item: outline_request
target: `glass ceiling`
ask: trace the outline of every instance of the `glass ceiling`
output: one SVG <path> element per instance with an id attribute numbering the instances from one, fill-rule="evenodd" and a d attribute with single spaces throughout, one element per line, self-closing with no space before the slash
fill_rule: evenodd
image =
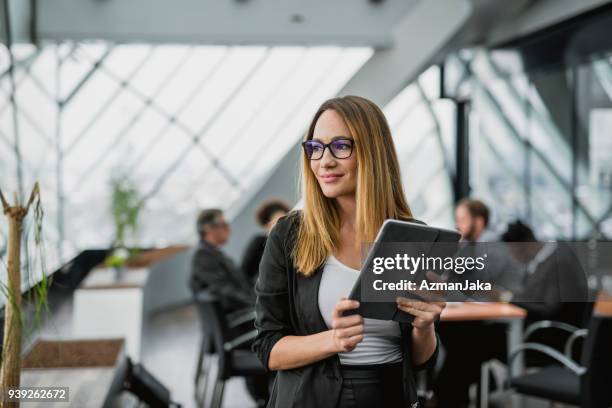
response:
<path id="1" fill-rule="evenodd" d="M 164 245 L 190 241 L 193 236 L 193 220 L 198 210 L 207 207 L 231 208 L 239 203 L 242 195 L 259 186 L 280 159 L 300 138 L 312 113 L 323 100 L 334 95 L 373 53 L 369 48 L 311 47 L 241 47 L 162 45 L 113 45 L 106 43 L 61 43 L 36 48 L 25 45 L 14 46 L 15 66 L 13 79 L 9 73 L 9 56 L 5 48 L 0 52 L 0 186 L 5 192 L 20 191 L 26 196 L 35 181 L 40 181 L 44 206 L 47 262 L 52 269 L 86 248 L 105 248 L 111 243 L 114 229 L 110 211 L 110 179 L 115 175 L 128 175 L 146 201 L 134 242 L 143 246 Z M 7 227 L 4 218 L 0 223 L 0 256 L 5 250 Z M 14 82 L 15 104 L 9 99 Z"/>

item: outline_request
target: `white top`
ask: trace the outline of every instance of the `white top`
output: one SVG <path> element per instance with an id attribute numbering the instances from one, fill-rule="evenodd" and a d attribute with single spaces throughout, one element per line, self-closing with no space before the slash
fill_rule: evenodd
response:
<path id="1" fill-rule="evenodd" d="M 399 362 L 403 360 L 400 342 L 401 334 L 398 322 L 364 318 L 364 339 L 351 352 L 339 353 L 340 362 L 344 365 L 362 365 L 381 364 Z M 343 297 L 348 297 L 353 286 L 359 275 L 359 271 L 348 267 L 340 262 L 332 255 L 327 260 L 323 269 L 318 296 L 318 303 L 320 311 L 329 329 L 332 324 L 332 312 L 337 302 Z"/>

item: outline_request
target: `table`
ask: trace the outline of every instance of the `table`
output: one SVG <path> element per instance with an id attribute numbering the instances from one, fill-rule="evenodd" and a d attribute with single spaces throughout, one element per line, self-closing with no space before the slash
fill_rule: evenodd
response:
<path id="1" fill-rule="evenodd" d="M 186 246 L 175 246 L 143 252 L 127 263 L 125 271 L 118 276 L 114 269 L 101 266 L 94 268 L 74 292 L 73 323 L 73 335 L 79 338 L 96 338 L 117 337 L 126 339 L 126 354 L 136 361 L 140 361 L 142 332 L 144 320 L 148 314 L 189 301 L 191 297 L 188 287 L 189 262 L 191 258 L 191 253 Z"/>
<path id="2" fill-rule="evenodd" d="M 22 361 L 21 380 L 21 387 L 68 387 L 67 401 L 52 403 L 48 401 L 34 401 L 26 403 L 27 407 L 43 408 L 51 406 L 70 407 L 104 407 L 127 406 L 127 404 L 121 404 L 123 397 L 122 389 L 127 367 L 123 339 L 85 340 L 39 339 L 27 352 Z"/>
<path id="3" fill-rule="evenodd" d="M 126 354 L 136 361 L 140 361 L 140 353 L 143 323 L 143 307 L 144 289 L 148 276 L 147 268 L 128 269 L 118 280 L 112 268 L 98 268 L 93 270 L 74 293 L 73 322 L 73 335 L 77 338 L 97 338 L 114 337 L 125 338 L 126 344 Z"/>
<path id="4" fill-rule="evenodd" d="M 506 323 L 508 328 L 506 332 L 507 338 L 507 350 L 508 356 L 517 346 L 523 342 L 523 320 L 527 315 L 527 311 L 522 308 L 508 303 L 494 302 L 479 303 L 475 302 L 448 302 L 440 317 L 440 321 L 448 322 L 489 321 Z M 481 374 L 480 397 L 480 405 L 484 407 L 488 406 L 488 365 L 485 363 L 482 368 Z M 520 374 L 524 369 L 524 358 L 520 354 L 513 362 L 510 368 L 511 375 L 515 376 Z"/>
<path id="5" fill-rule="evenodd" d="M 523 342 L 523 320 L 527 315 L 527 311 L 520 307 L 511 304 L 498 302 L 474 303 L 476 302 L 449 302 L 441 315 L 440 320 L 450 322 L 473 321 L 489 321 L 506 323 L 508 326 L 507 336 L 508 354 L 517 346 Z M 525 363 L 518 357 L 513 363 L 511 369 L 512 374 L 516 375 L 522 372 Z"/>
<path id="6" fill-rule="evenodd" d="M 612 294 L 605 292 L 600 292 L 597 297 L 596 302 L 594 306 L 594 313 L 599 314 L 597 315 L 608 317 L 612 317 Z"/>

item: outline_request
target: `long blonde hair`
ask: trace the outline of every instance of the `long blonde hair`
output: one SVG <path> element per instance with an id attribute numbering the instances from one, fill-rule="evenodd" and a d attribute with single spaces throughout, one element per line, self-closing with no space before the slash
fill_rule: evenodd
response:
<path id="1" fill-rule="evenodd" d="M 312 139 L 316 123 L 323 112 L 330 109 L 338 113 L 343 119 L 354 141 L 354 147 L 358 162 L 356 197 L 356 240 L 363 243 L 372 242 L 385 219 L 412 219 L 412 214 L 404 194 L 401 182 L 400 169 L 389 126 L 380 108 L 367 99 L 356 96 L 345 96 L 330 99 L 323 103 L 312 119 L 304 140 Z M 311 168 L 309 159 L 303 153 L 302 158 L 302 183 L 304 204 L 293 254 L 294 263 L 299 272 L 309 277 L 323 263 L 336 247 L 340 237 L 341 220 L 336 200 L 325 197 Z"/>

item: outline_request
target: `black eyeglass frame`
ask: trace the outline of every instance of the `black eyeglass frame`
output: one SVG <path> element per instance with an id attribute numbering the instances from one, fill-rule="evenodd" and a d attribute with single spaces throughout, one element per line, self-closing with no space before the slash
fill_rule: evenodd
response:
<path id="1" fill-rule="evenodd" d="M 342 160 L 350 158 L 354 150 L 355 141 L 351 138 L 347 137 L 341 137 L 333 139 L 330 143 L 325 144 L 312 139 L 307 140 L 301 143 L 304 153 L 309 160 L 321 160 L 325 153 L 325 149 L 329 148 L 330 152 L 334 158 L 339 159 L 337 160 Z M 337 157 L 332 148 L 331 147 L 332 144 L 339 141 L 349 141 L 351 146 L 351 150 L 348 156 L 344 157 Z M 308 156 L 306 149 L 308 142 L 314 142 L 320 143 L 323 148 L 320 158 L 314 159 Z"/>

